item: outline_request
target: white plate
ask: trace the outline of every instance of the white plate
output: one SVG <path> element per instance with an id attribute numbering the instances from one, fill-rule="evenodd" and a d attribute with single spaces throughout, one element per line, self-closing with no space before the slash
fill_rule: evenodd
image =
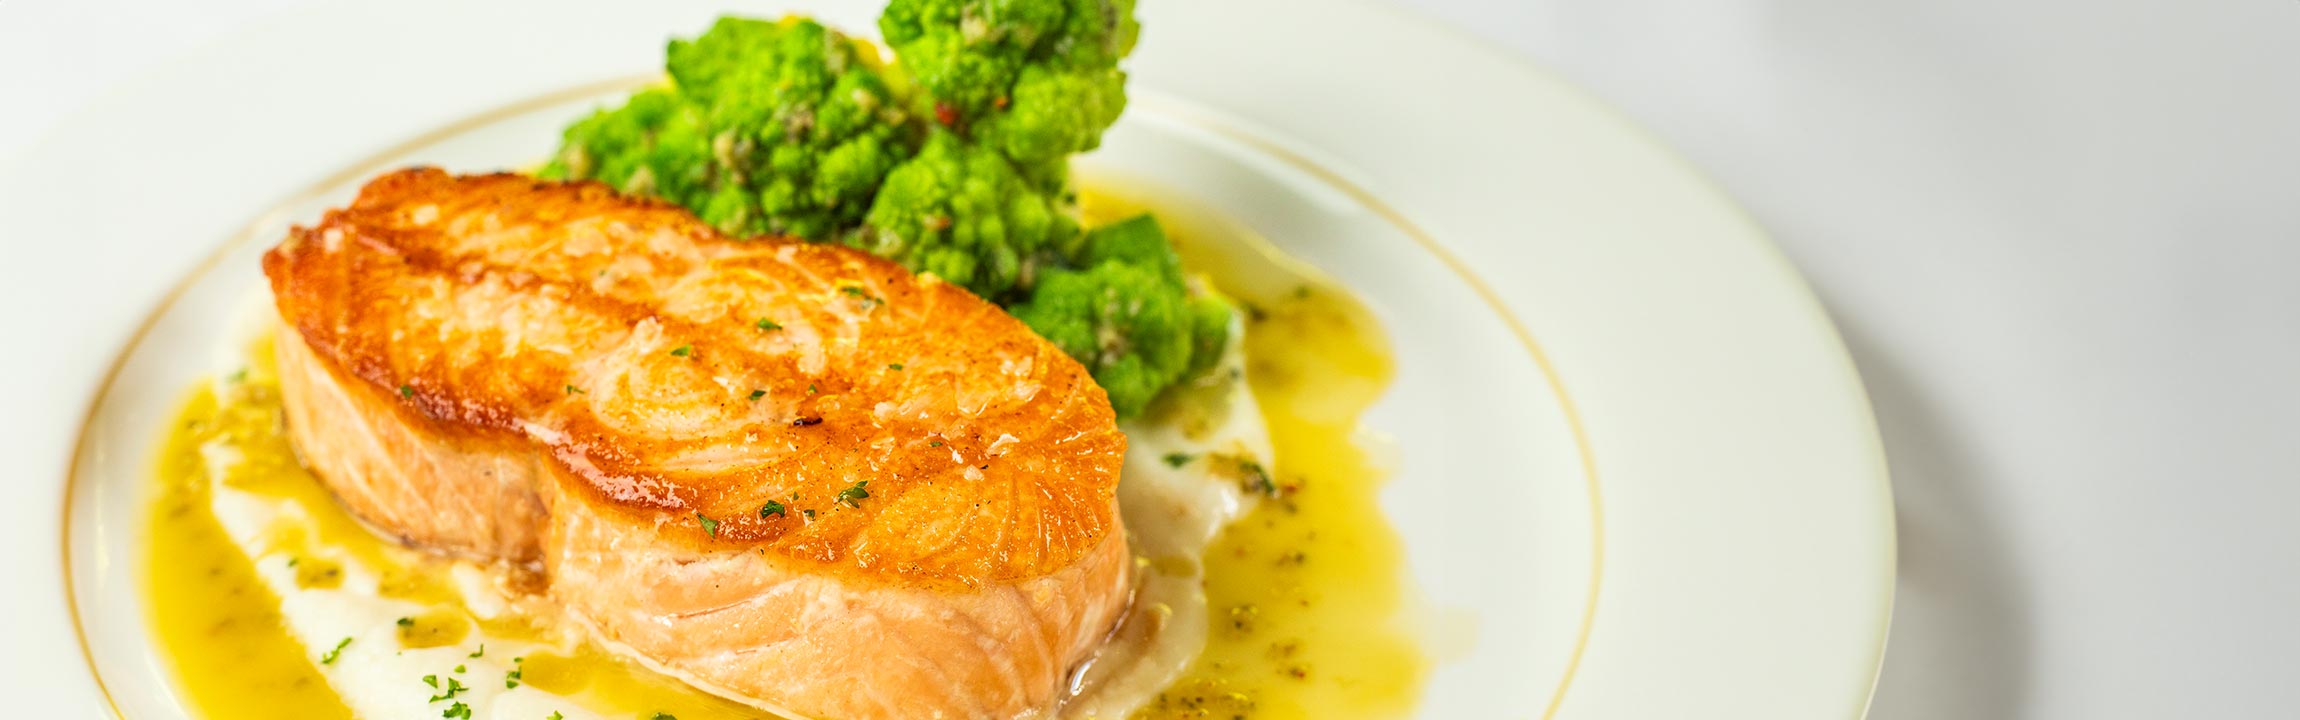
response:
<path id="1" fill-rule="evenodd" d="M 1883 464 L 1860 385 L 1821 310 L 1757 230 L 1724 197 L 1621 121 L 1555 81 L 1381 6 L 1301 0 L 1211 4 L 1148 0 L 1134 73 L 1137 102 L 1086 169 L 1151 178 L 1225 210 L 1356 290 L 1382 318 L 1396 349 L 1400 376 L 1367 424 L 1398 439 L 1401 468 L 1383 496 L 1443 653 L 1422 706 L 1424 718 L 1835 718 L 1861 716 L 1882 650 L 1893 574 L 1891 511 Z M 24 554 L 66 538 L 72 604 L 56 598 L 56 552 L 8 559 L 20 578 L 0 599 L 23 629 L 0 653 L 18 707 L 78 715 L 113 706 L 138 719 L 181 715 L 151 650 L 133 577 L 151 447 L 187 383 L 202 373 L 237 304 L 262 291 L 252 258 L 290 222 L 307 221 L 380 166 L 425 162 L 465 171 L 521 165 L 547 152 L 565 120 L 656 63 L 663 38 L 701 29 L 723 5 L 653 4 L 582 9 L 534 0 L 505 4 L 325 8 L 281 21 L 124 91 L 0 173 L 0 231 L 17 263 L 43 269 L 14 292 L 87 305 L 69 364 L 10 358 L 10 371 L 58 373 L 19 405 L 30 458 L 73 452 L 65 529 L 53 513 L 68 482 L 37 462 L 5 519 Z M 869 29 L 876 2 L 794 4 L 854 30 Z M 53 308 L 8 303 L 13 327 L 58 330 Z M 194 258 L 230 241 L 215 261 L 185 275 Z M 109 341 L 133 335 L 109 375 Z M 787 5 L 732 9 L 771 15 Z"/>

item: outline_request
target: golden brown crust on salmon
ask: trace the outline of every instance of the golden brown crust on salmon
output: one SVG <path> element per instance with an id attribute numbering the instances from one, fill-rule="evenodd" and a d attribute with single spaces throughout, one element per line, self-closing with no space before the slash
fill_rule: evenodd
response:
<path id="1" fill-rule="evenodd" d="M 1113 497 L 1125 443 L 1105 396 L 1079 365 L 998 308 L 950 285 L 850 249 L 772 239 L 726 240 L 676 207 L 621 197 L 599 184 L 550 184 L 518 175 L 459 177 L 419 168 L 385 175 L 314 227 L 299 228 L 263 259 L 281 316 L 321 373 L 306 373 L 376 407 L 336 407 L 373 424 L 403 423 L 413 436 L 487 455 L 522 446 L 545 456 L 543 473 L 602 512 L 697 552 L 753 550 L 791 567 L 947 590 L 1003 585 L 1064 572 L 1119 535 Z M 482 542 L 441 528 L 409 527 L 343 493 L 362 516 L 421 542 L 527 560 L 533 541 L 512 534 Z M 307 457 L 329 454 L 304 445 L 315 430 L 297 434 Z"/>
<path id="2" fill-rule="evenodd" d="M 1093 651 L 1128 603 L 1131 561 L 1113 493 L 1125 446 L 1105 397 L 1077 364 L 1000 310 L 956 288 L 852 250 L 777 240 L 727 241 L 676 208 L 617 196 L 602 186 L 410 169 L 374 180 L 353 204 L 293 233 L 263 259 L 285 329 L 276 342 L 291 438 L 308 465 L 362 519 L 419 546 L 510 561 L 544 575 L 551 596 L 612 644 L 707 689 L 795 715 L 863 720 L 1043 717 L 1059 705 L 1067 675 Z"/>

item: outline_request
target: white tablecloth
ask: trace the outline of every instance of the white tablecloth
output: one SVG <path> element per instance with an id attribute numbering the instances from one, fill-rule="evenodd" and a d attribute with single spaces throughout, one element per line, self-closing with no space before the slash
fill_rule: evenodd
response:
<path id="1" fill-rule="evenodd" d="M 1829 305 L 1868 382 L 1892 458 L 1901 516 L 1902 590 L 1875 719 L 2300 718 L 2300 512 L 2300 74 L 2300 3 L 2292 0 L 2131 1 L 1635 0 L 1407 0 L 1437 18 L 1514 49 L 1593 90 L 1693 159 L 1765 223 Z M 111 85 L 307 0 L 223 0 L 203 3 L 7 0 L 0 20 L 0 162 Z"/>

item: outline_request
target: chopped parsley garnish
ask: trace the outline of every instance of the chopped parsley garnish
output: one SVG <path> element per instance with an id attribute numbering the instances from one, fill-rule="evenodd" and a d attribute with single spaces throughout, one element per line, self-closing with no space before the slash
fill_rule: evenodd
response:
<path id="1" fill-rule="evenodd" d="M 720 522 L 698 512 L 695 514 L 699 522 L 708 535 L 715 538 Z"/>
<path id="2" fill-rule="evenodd" d="M 943 445 L 942 441 L 937 440 L 935 441 L 930 441 L 929 447 L 939 447 Z"/>
<path id="3" fill-rule="evenodd" d="M 466 665 L 459 664 L 453 668 L 453 672 L 458 673 L 463 673 L 467 671 Z"/>
<path id="4" fill-rule="evenodd" d="M 787 517 L 787 513 L 785 507 L 781 502 L 775 501 L 769 501 L 759 509 L 759 518 L 765 518 L 771 515 L 777 515 Z"/>
<path id="5" fill-rule="evenodd" d="M 414 623 L 413 617 L 401 617 L 396 620 L 396 625 L 403 628 L 412 627 Z"/>
<path id="6" fill-rule="evenodd" d="M 861 500 L 866 499 L 871 496 L 866 487 L 868 480 L 859 481 L 852 486 L 842 490 L 836 496 L 836 503 L 859 508 Z"/>
<path id="7" fill-rule="evenodd" d="M 412 396 L 413 392 L 411 385 L 402 384 L 399 388 L 399 393 L 402 398 L 408 398 Z"/>
<path id="8" fill-rule="evenodd" d="M 554 711 L 552 714 L 547 720 L 564 720 L 564 716 L 558 711 Z"/>
<path id="9" fill-rule="evenodd" d="M 904 365 L 900 363 L 893 363 L 888 365 L 889 370 L 895 370 L 899 371 L 904 369 Z"/>
<path id="10" fill-rule="evenodd" d="M 689 357 L 692 353 L 692 344 L 684 344 L 674 349 L 669 354 L 675 357 Z"/>
<path id="11" fill-rule="evenodd" d="M 806 509 L 801 512 L 807 520 L 811 521 L 815 516 L 816 511 L 813 509 Z"/>
<path id="12" fill-rule="evenodd" d="M 1174 468 L 1180 468 L 1194 460 L 1191 454 L 1177 452 L 1168 454 L 1163 457 L 1165 463 Z"/>
<path id="13" fill-rule="evenodd" d="M 1277 496 L 1278 488 L 1265 470 L 1259 463 L 1248 460 L 1239 460 L 1240 471 L 1246 476 L 1243 480 L 1244 487 L 1250 492 L 1258 492 L 1266 496 Z"/>
<path id="14" fill-rule="evenodd" d="M 516 667 L 506 672 L 505 683 L 505 689 L 511 689 L 518 687 L 523 677 L 523 667 Z"/>
<path id="15" fill-rule="evenodd" d="M 763 390 L 754 390 L 749 394 L 748 399 L 754 401 L 758 400 L 764 396 L 767 392 Z"/>
<path id="16" fill-rule="evenodd" d="M 439 687 L 438 682 L 437 675 L 426 675 L 421 680 L 427 685 L 436 689 Z"/>
<path id="17" fill-rule="evenodd" d="M 862 288 L 855 286 L 842 286 L 840 291 L 861 301 L 864 310 L 870 310 L 883 302 L 880 298 L 867 294 Z"/>
<path id="18" fill-rule="evenodd" d="M 238 383 L 244 381 L 248 372 L 246 368 L 242 368 L 232 373 L 227 377 L 227 381 L 231 383 Z"/>
<path id="19" fill-rule="evenodd" d="M 435 702 L 453 699 L 460 693 L 471 689 L 462 684 L 459 679 L 449 677 L 443 690 L 442 694 L 431 697 L 427 702 Z M 436 676 L 427 676 L 428 680 Z"/>
<path id="20" fill-rule="evenodd" d="M 782 329 L 782 326 L 768 318 L 761 317 L 755 324 L 758 329 L 764 331 L 769 331 Z"/>
<path id="21" fill-rule="evenodd" d="M 808 390 L 809 394 L 814 394 L 817 392 L 817 388 L 815 384 L 810 382 L 808 386 Z"/>
<path id="22" fill-rule="evenodd" d="M 341 653 L 347 646 L 353 642 L 353 638 L 349 637 L 345 637 L 332 649 L 323 654 L 320 661 L 324 665 L 332 664 L 339 658 Z"/>
<path id="23" fill-rule="evenodd" d="M 657 712 L 652 717 L 650 720 L 677 720 L 677 718 L 669 713 Z"/>
<path id="24" fill-rule="evenodd" d="M 485 650 L 484 643 L 481 643 L 475 651 L 466 656 L 469 658 L 479 658 L 483 657 Z"/>
<path id="25" fill-rule="evenodd" d="M 564 392 L 569 395 L 578 394 L 587 394 L 586 391 L 571 384 L 567 384 L 564 388 Z"/>
<path id="26" fill-rule="evenodd" d="M 457 701 L 441 714 L 443 718 L 451 718 L 459 720 L 470 720 L 473 716 L 473 712 L 470 706 L 462 702 Z"/>

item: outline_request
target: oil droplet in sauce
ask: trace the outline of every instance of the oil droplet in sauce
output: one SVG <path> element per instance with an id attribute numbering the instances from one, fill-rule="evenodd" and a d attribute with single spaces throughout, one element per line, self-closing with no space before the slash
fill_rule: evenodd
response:
<path id="1" fill-rule="evenodd" d="M 442 647 L 461 643 L 468 635 L 471 629 L 471 623 L 462 613 L 450 608 L 435 608 L 421 614 L 401 619 L 398 623 L 397 637 L 401 648 L 421 648 Z"/>

